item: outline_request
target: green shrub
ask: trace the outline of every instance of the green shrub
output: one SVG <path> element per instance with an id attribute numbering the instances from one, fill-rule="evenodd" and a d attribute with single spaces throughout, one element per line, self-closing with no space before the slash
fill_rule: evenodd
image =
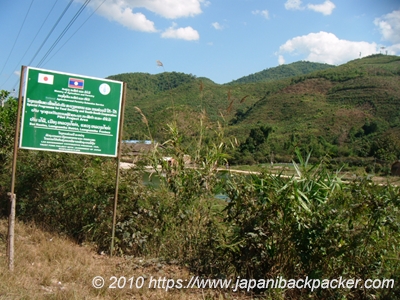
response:
<path id="1" fill-rule="evenodd" d="M 341 182 L 340 178 L 328 172 L 323 163 L 308 167 L 308 161 L 298 156 L 300 164 L 294 164 L 297 171 L 297 177 L 287 178 L 266 174 L 248 177 L 238 176 L 231 177 L 226 186 L 226 191 L 230 199 L 227 209 L 227 221 L 232 228 L 228 250 L 231 263 L 235 268 L 236 275 L 246 278 L 275 278 L 279 276 L 288 279 L 308 278 L 329 279 L 343 277 L 348 278 L 373 279 L 392 278 L 397 283 L 400 265 L 398 257 L 400 241 L 399 212 L 400 199 L 399 189 L 394 187 L 381 187 L 365 181 L 348 185 Z M 400 293 L 398 286 L 391 290 L 377 290 L 321 289 L 312 293 L 318 299 L 356 298 L 383 297 Z M 287 298 L 307 298 L 311 290 L 288 290 L 283 292 Z M 273 291 L 267 291 L 268 295 L 273 295 Z"/>

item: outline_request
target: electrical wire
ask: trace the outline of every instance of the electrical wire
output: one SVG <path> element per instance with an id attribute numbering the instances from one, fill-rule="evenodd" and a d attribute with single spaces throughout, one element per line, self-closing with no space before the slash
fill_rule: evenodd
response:
<path id="1" fill-rule="evenodd" d="M 56 40 L 42 58 L 37 65 L 37 68 L 41 66 L 57 45 L 73 24 L 87 6 L 91 0 L 86 0 L 82 5 L 78 11 L 64 29 L 59 35 Z M 74 0 L 70 0 L 70 1 L 56 22 L 50 31 L 29 63 L 30 66 L 33 61 L 37 56 L 40 51 L 64 15 Z M 72 35 L 60 48 L 57 52 L 73 37 L 76 33 L 87 21 L 103 4 L 107 0 L 103 0 L 103 1 L 96 9 Z M 14 86 L 14 90 L 18 84 L 18 80 Z M 54 56 L 53 55 L 49 60 Z"/>
<path id="2" fill-rule="evenodd" d="M 61 46 L 44 64 L 44 65 L 46 64 L 60 51 L 71 39 L 83 26 L 93 15 L 104 3 L 107 0 L 103 0 L 101 4 L 99 4 L 99 5 L 89 16 L 77 29 Z"/>
<path id="3" fill-rule="evenodd" d="M 5 67 L 8 62 L 12 52 L 13 52 L 15 46 L 21 32 L 26 20 L 31 8 L 33 3 L 34 3 L 34 0 L 32 0 L 27 12 L 24 19 L 22 24 L 20 28 L 16 38 L 11 49 L 9 54 L 0 72 L 1 75 Z"/>
<path id="4" fill-rule="evenodd" d="M 28 65 L 31 65 L 33 61 L 36 57 L 44 45 L 47 41 L 51 34 L 54 30 L 62 18 L 65 14 L 68 9 L 74 0 L 70 0 L 66 7 L 48 34 L 31 60 Z"/>
<path id="5" fill-rule="evenodd" d="M 37 51 L 36 52 L 33 57 L 28 64 L 29 65 L 31 65 L 34 60 L 49 38 L 52 33 L 59 23 L 73 2 L 75 0 L 70 0 L 69 2 L 59 17 L 56 22 L 51 29 Z M 19 80 L 17 80 L 13 88 L 14 89 L 15 89 L 19 82 Z"/>
<path id="6" fill-rule="evenodd" d="M 22 60 L 23 60 L 27 53 L 30 49 L 33 43 L 36 39 L 41 30 L 46 22 L 48 18 L 53 10 L 55 6 L 59 0 L 58 0 L 56 1 L 55 1 L 52 7 L 45 18 L 40 27 L 36 32 L 36 34 L 32 40 L 30 44 L 27 48 L 25 52 L 19 61 L 14 68 L 14 70 L 18 68 L 18 66 L 20 66 Z M 8 77 L 4 83 L 2 84 L 6 84 L 13 74 L 14 73 L 10 73 Z"/>
<path id="7" fill-rule="evenodd" d="M 86 0 L 82 5 L 78 11 L 67 25 L 62 32 L 43 57 L 39 62 L 36 67 L 40 67 L 45 60 L 48 56 L 53 50 L 73 24 L 86 7 L 91 0 Z"/>

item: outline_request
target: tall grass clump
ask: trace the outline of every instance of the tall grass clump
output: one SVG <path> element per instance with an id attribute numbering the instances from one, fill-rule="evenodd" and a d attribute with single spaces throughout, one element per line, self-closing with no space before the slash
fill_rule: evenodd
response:
<path id="1" fill-rule="evenodd" d="M 175 122 L 166 125 L 170 138 L 162 144 L 155 144 L 153 150 L 148 154 L 145 164 L 153 167 L 150 177 L 159 180 L 159 186 L 153 192 L 152 196 L 141 199 L 131 214 L 127 214 L 118 224 L 118 230 L 121 236 L 117 243 L 123 253 L 130 250 L 126 245 L 136 244 L 140 245 L 137 252 L 131 254 L 163 257 L 167 259 L 179 261 L 188 265 L 198 272 L 206 275 L 218 273 L 225 261 L 219 259 L 219 253 L 218 248 L 224 238 L 225 231 L 222 212 L 227 203 L 215 199 L 215 195 L 221 187 L 222 182 L 217 170 L 218 166 L 225 165 L 226 159 L 225 151 L 227 146 L 222 128 L 218 127 L 213 134 L 215 139 L 207 143 L 194 140 L 188 141 L 177 126 Z M 200 116 L 200 124 L 202 121 L 204 116 Z M 137 241 L 138 234 L 142 238 Z"/>
<path id="2" fill-rule="evenodd" d="M 225 187 L 230 200 L 226 209 L 228 222 L 231 230 L 227 250 L 236 275 L 245 278 L 276 278 L 280 276 L 287 279 L 312 278 L 321 279 L 354 278 L 363 279 L 393 279 L 398 282 L 400 272 L 399 253 L 400 243 L 399 210 L 400 200 L 398 188 L 387 186 L 381 187 L 366 181 L 348 184 L 343 183 L 337 175 L 328 171 L 324 162 L 310 167 L 307 160 L 297 152 L 300 164 L 293 163 L 298 175 L 290 178 L 265 174 L 250 177 L 232 176 Z M 388 298 L 395 295 L 399 296 L 400 290 L 397 284 L 394 289 L 319 289 L 312 292 L 308 289 L 289 289 L 282 291 L 272 290 L 262 291 L 275 298 L 307 298 L 311 296 L 320 299 L 359 299 Z"/>

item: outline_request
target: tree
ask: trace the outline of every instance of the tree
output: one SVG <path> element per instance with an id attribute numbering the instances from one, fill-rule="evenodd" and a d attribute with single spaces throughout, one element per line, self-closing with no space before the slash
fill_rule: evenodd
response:
<path id="1" fill-rule="evenodd" d="M 0 175 L 0 215 L 6 213 L 5 206 L 1 205 L 1 203 L 7 203 L 7 192 L 9 187 L 10 181 L 10 175 L 12 156 L 12 152 L 14 141 L 15 131 L 17 112 L 17 101 L 13 98 L 9 96 L 9 92 L 2 90 L 0 93 L 0 99 L 2 104 L 0 107 Z"/>
<path id="2" fill-rule="evenodd" d="M 375 138 L 371 146 L 370 155 L 378 159 L 383 160 L 389 163 L 394 161 L 400 158 L 400 143 L 398 138 L 396 134 L 391 133 L 387 133 L 382 135 Z"/>
<path id="3" fill-rule="evenodd" d="M 368 119 L 365 124 L 362 127 L 362 129 L 365 135 L 369 135 L 370 134 L 375 133 L 377 132 L 379 128 L 377 122 L 375 121 L 370 122 Z"/>
<path id="4" fill-rule="evenodd" d="M 9 96 L 10 92 L 3 90 L 1 90 L 0 93 L 0 99 L 1 107 L 4 107 L 4 103 L 8 96 Z"/>
<path id="5" fill-rule="evenodd" d="M 272 127 L 262 125 L 261 127 L 251 129 L 248 137 L 245 142 L 245 143 L 241 144 L 240 148 L 242 153 L 245 149 L 252 153 L 260 149 L 261 145 L 265 143 L 267 140 L 269 135 L 272 130 Z"/>
<path id="6" fill-rule="evenodd" d="M 13 98 L 9 97 L 9 92 L 2 90 L 0 93 L 0 99 L 2 103 L 6 102 L 6 104 L 0 107 L 0 161 L 2 161 L 3 156 L 10 150 L 13 143 L 16 122 L 17 112 L 17 101 Z"/>
<path id="7" fill-rule="evenodd" d="M 235 156 L 234 163 L 245 163 L 254 162 L 255 159 L 258 162 L 262 162 L 267 160 L 267 157 L 270 153 L 270 149 L 266 142 L 269 136 L 272 131 L 272 127 L 264 125 L 259 126 L 259 127 L 251 129 L 248 137 L 247 137 L 245 142 L 240 144 L 238 151 Z"/>

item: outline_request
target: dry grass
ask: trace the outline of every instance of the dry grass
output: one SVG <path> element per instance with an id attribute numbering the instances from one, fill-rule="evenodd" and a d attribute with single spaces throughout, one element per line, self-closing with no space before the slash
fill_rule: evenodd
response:
<path id="1" fill-rule="evenodd" d="M 298 94 L 306 94 L 304 93 L 313 94 L 321 94 L 325 95 L 334 85 L 332 82 L 323 78 L 317 78 L 313 79 L 309 79 L 296 84 L 290 85 L 283 89 L 282 91 L 283 93 Z"/>
<path id="2" fill-rule="evenodd" d="M 14 272 L 9 272 L 6 254 L 6 241 L 8 222 L 4 219 L 0 219 L 0 299 L 168 299 L 253 299 L 247 295 L 236 294 L 226 290 L 201 290 L 197 289 L 179 290 L 147 289 L 148 279 L 142 289 L 110 289 L 106 288 L 96 289 L 92 287 L 92 280 L 96 275 L 108 279 L 112 276 L 124 276 L 128 278 L 132 276 L 143 276 L 156 278 L 163 277 L 175 279 L 188 279 L 191 275 L 188 270 L 176 265 L 167 264 L 156 259 L 126 259 L 119 257 L 110 257 L 98 254 L 89 246 L 80 246 L 65 237 L 43 231 L 33 224 L 25 224 L 21 222 L 16 222 L 15 235 L 15 267 Z"/>

